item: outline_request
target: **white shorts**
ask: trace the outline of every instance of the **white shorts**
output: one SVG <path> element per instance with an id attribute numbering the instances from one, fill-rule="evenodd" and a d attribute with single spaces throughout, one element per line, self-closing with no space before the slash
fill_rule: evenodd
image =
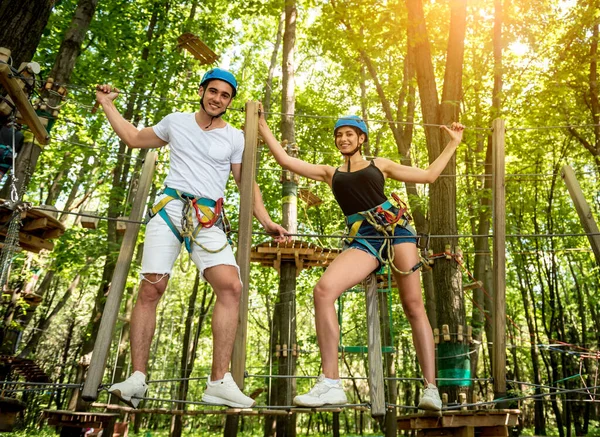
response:
<path id="1" fill-rule="evenodd" d="M 182 244 L 161 216 L 157 214 L 149 222 L 146 227 L 141 272 L 142 279 L 145 274 L 171 274 L 172 268 L 181 250 Z M 224 232 L 216 226 L 208 228 L 202 228 L 195 238 L 201 245 L 210 250 L 223 249 L 215 253 L 208 252 L 195 243 L 192 243 L 192 250 L 191 257 L 200 272 L 201 276 L 204 280 L 204 273 L 205 269 L 219 265 L 231 265 L 236 267 L 239 275 L 239 270 L 231 247 Z M 174 200 L 165 205 L 165 209 L 176 228 L 181 232 L 182 201 Z M 194 230 L 198 223 L 194 215 Z"/>

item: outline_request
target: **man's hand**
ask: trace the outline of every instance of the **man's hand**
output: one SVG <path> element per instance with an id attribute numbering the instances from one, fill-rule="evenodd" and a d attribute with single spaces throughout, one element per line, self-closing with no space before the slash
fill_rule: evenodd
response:
<path id="1" fill-rule="evenodd" d="M 96 85 L 96 99 L 99 104 L 103 105 L 106 103 L 114 101 L 118 96 L 120 92 L 117 88 L 115 88 L 108 84 L 101 85 Z"/>
<path id="2" fill-rule="evenodd" d="M 291 236 L 287 235 L 287 230 L 280 225 L 271 221 L 263 226 L 265 230 L 268 234 L 272 235 L 275 241 L 279 243 L 283 243 L 291 241 Z"/>

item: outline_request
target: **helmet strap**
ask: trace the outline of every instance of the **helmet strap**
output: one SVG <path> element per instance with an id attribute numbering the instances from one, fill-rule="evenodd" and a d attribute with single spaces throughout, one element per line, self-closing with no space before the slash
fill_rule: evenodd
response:
<path id="1" fill-rule="evenodd" d="M 346 171 L 350 172 L 351 161 L 351 157 L 359 151 L 362 145 L 362 143 L 356 147 L 356 148 L 349 152 L 342 152 L 341 151 L 342 155 L 349 157 L 348 160 L 348 170 Z"/>

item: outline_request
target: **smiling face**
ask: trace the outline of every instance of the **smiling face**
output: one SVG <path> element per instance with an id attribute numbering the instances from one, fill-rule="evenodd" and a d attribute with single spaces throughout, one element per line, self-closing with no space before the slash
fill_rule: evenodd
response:
<path id="1" fill-rule="evenodd" d="M 199 95 L 203 100 L 205 112 L 210 116 L 215 117 L 219 116 L 227 109 L 233 98 L 233 89 L 231 85 L 224 81 L 215 79 L 210 81 L 205 85 L 206 89 L 202 86 L 199 89 Z"/>
<path id="2" fill-rule="evenodd" d="M 356 151 L 360 145 L 361 145 L 365 142 L 366 136 L 355 128 L 351 126 L 340 126 L 335 132 L 335 142 L 336 146 L 341 153 L 345 155 L 349 154 L 353 155 Z"/>

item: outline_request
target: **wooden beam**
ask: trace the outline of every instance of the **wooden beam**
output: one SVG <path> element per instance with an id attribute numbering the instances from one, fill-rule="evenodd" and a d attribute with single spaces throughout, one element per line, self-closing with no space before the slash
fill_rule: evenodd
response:
<path id="1" fill-rule="evenodd" d="M 219 58 L 204 42 L 200 40 L 198 36 L 188 32 L 187 32 L 178 37 L 178 47 L 182 47 L 188 50 L 200 63 L 200 65 L 207 65 L 216 62 Z"/>
<path id="2" fill-rule="evenodd" d="M 53 239 L 58 237 L 64 234 L 64 230 L 59 228 L 54 228 L 56 229 L 50 229 L 44 232 L 42 238 L 47 239 Z"/>
<path id="3" fill-rule="evenodd" d="M 505 250 L 506 246 L 505 175 L 505 124 L 503 119 L 495 119 L 492 125 L 492 147 L 493 159 L 492 163 L 493 199 L 493 246 L 492 250 L 493 264 L 493 355 L 492 371 L 495 400 L 506 396 L 506 303 L 505 296 L 506 286 L 505 282 L 506 274 L 506 255 Z"/>
<path id="4" fill-rule="evenodd" d="M 0 64 L 0 82 L 11 97 L 17 108 L 21 114 L 25 123 L 34 134 L 38 142 L 43 145 L 48 144 L 49 136 L 40 119 L 35 112 L 25 93 L 19 86 L 16 79 L 10 77 L 11 73 L 11 70 L 8 64 Z"/>
<path id="5" fill-rule="evenodd" d="M 54 243 L 53 243 L 42 238 L 31 235 L 25 233 L 19 232 L 19 242 L 23 249 L 33 252 L 37 253 L 43 249 L 51 251 L 54 249 Z M 7 230 L 5 229 L 0 231 L 0 235 L 5 236 L 7 235 Z"/>
<path id="6" fill-rule="evenodd" d="M 238 323 L 232 358 L 232 375 L 241 390 L 244 386 L 244 376 L 246 361 L 246 354 L 248 311 L 250 268 L 252 241 L 252 230 L 254 195 L 254 187 L 256 170 L 258 135 L 258 126 L 259 102 L 248 101 L 245 108 L 245 142 L 240 189 L 240 204 L 238 242 L 236 258 L 240 271 L 240 276 L 243 286 L 239 309 Z"/>
<path id="7" fill-rule="evenodd" d="M 95 343 L 90 365 L 82 392 L 82 398 L 88 402 L 95 401 L 98 396 L 98 389 L 103 377 L 114 330 L 118 316 L 122 297 L 125 287 L 140 227 L 140 222 L 143 215 L 157 160 L 157 151 L 150 151 L 146 156 L 140 177 L 138 188 L 133 203 L 129 219 L 133 221 L 128 224 L 121 246 L 114 273 L 111 282 L 110 291 L 106 300 L 98 333 Z"/>
<path id="8" fill-rule="evenodd" d="M 567 186 L 569 193 L 574 204 L 581 223 L 586 233 L 591 246 L 594 253 L 597 264 L 600 266 L 600 232 L 597 224 L 594 218 L 590 207 L 583 194 L 583 192 L 573 170 L 568 164 L 562 167 L 561 175 Z"/>
<path id="9" fill-rule="evenodd" d="M 383 364 L 381 346 L 380 322 L 378 308 L 378 293 L 376 276 L 373 272 L 365 280 L 367 319 L 368 344 L 369 382 L 371 406 L 371 413 L 373 417 L 385 416 L 385 390 L 383 374 Z"/>
<path id="10" fill-rule="evenodd" d="M 48 219 L 46 218 L 40 218 L 29 221 L 22 226 L 21 230 L 24 231 L 28 231 L 35 230 L 46 227 L 48 223 Z"/>

